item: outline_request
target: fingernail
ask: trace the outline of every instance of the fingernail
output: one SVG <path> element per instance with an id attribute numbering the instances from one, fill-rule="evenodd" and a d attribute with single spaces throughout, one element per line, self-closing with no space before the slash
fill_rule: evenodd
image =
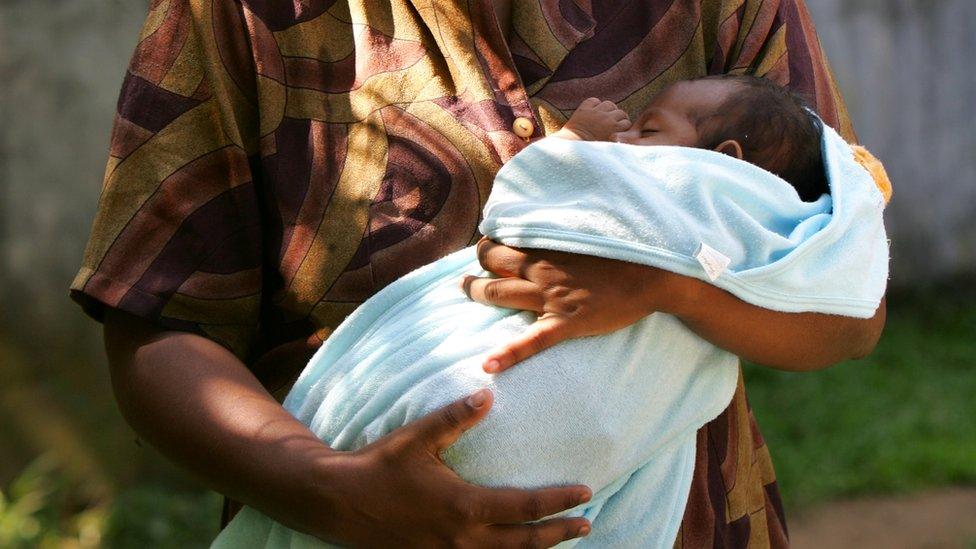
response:
<path id="1" fill-rule="evenodd" d="M 485 403 L 487 399 L 487 389 L 482 389 L 470 395 L 467 400 L 468 405 L 475 409 L 482 407 Z"/>
<path id="2" fill-rule="evenodd" d="M 587 536 L 590 532 L 592 528 L 588 525 L 583 525 L 578 529 L 577 533 L 577 537 L 583 537 Z"/>
<path id="3" fill-rule="evenodd" d="M 588 492 L 582 493 L 579 499 L 579 503 L 585 503 L 591 500 L 591 494 Z"/>
<path id="4" fill-rule="evenodd" d="M 489 373 L 493 373 L 498 372 L 501 368 L 501 363 L 496 359 L 488 360 L 484 366 L 484 370 Z"/>

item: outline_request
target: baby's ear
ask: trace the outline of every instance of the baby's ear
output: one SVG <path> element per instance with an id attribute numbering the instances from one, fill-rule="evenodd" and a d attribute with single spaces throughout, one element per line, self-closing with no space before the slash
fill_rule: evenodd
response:
<path id="1" fill-rule="evenodd" d="M 743 150 L 739 142 L 735 140 L 726 140 L 717 146 L 714 150 L 721 153 L 737 158 L 741 160 L 744 158 Z"/>

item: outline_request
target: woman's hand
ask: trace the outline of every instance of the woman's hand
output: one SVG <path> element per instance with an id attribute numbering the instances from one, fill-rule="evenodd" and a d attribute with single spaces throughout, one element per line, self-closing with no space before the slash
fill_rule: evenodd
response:
<path id="1" fill-rule="evenodd" d="M 625 262 L 545 250 L 524 250 L 508 247 L 484 238 L 478 243 L 478 256 L 483 267 L 502 278 L 481 278 L 469 276 L 462 279 L 462 287 L 473 300 L 503 307 L 538 312 L 539 318 L 522 336 L 491 353 L 484 361 L 484 370 L 493 373 L 500 372 L 533 355 L 564 340 L 576 337 L 604 334 L 625 327 L 658 310 L 667 311 L 667 302 L 661 297 L 676 297 L 681 281 L 670 273 L 656 268 Z"/>
<path id="2" fill-rule="evenodd" d="M 786 313 L 773 311 L 749 304 L 721 289 L 696 279 L 641 265 L 587 256 L 542 250 L 514 249 L 482 238 L 477 247 L 482 267 L 502 278 L 466 277 L 461 284 L 472 299 L 488 304 L 538 312 L 540 317 L 521 337 L 500 347 L 485 358 L 484 369 L 489 372 L 500 372 L 541 351 L 569 338 L 607 333 L 626 326 L 655 311 L 673 314 L 698 335 L 717 346 L 755 363 L 783 370 L 800 371 L 820 369 L 847 359 L 865 357 L 875 348 L 885 323 L 885 303 L 883 299 L 873 318 L 865 319 L 815 313 Z"/>
<path id="3" fill-rule="evenodd" d="M 397 430 L 357 452 L 335 454 L 334 460 L 325 460 L 323 476 L 327 481 L 319 486 L 337 506 L 330 509 L 318 535 L 353 546 L 439 547 L 549 547 L 566 540 L 587 535 L 591 529 L 585 518 L 563 518 L 525 524 L 576 506 L 590 499 L 588 488 L 577 486 L 532 490 L 484 488 L 468 484 L 447 468 L 438 455 L 487 414 L 492 402 L 491 392 L 485 389 Z"/>

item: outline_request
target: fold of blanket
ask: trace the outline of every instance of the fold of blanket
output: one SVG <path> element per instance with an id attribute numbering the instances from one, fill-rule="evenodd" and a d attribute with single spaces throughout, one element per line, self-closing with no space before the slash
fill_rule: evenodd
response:
<path id="1" fill-rule="evenodd" d="M 598 547 L 664 547 L 672 545 L 683 514 L 694 465 L 696 430 L 727 407 L 737 382 L 737 358 L 695 336 L 674 317 L 657 313 L 609 335 L 568 340 L 499 375 L 488 375 L 479 368 L 485 353 L 524 330 L 534 319 L 533 314 L 481 305 L 468 300 L 456 285 L 463 274 L 483 274 L 470 247 L 410 273 L 379 292 L 348 317 L 310 362 L 286 400 L 285 407 L 337 450 L 359 449 L 387 433 L 483 386 L 492 388 L 496 403 L 486 419 L 443 454 L 446 463 L 465 479 L 482 485 L 534 487 L 584 482 L 595 491 L 591 501 L 569 512 L 594 521 L 590 537 L 565 544 Z M 480 227 L 483 233 L 508 245 L 554 249 L 641 263 L 708 280 L 751 303 L 783 311 L 812 311 L 868 317 L 876 310 L 887 280 L 887 245 L 881 220 L 882 198 L 872 180 L 837 134 L 826 128 L 823 144 L 832 195 L 804 204 L 787 183 L 755 166 L 709 151 L 672 147 L 650 147 L 544 139 L 524 149 L 499 172 Z M 216 547 L 318 547 L 323 545 L 246 507 L 214 542 Z"/>

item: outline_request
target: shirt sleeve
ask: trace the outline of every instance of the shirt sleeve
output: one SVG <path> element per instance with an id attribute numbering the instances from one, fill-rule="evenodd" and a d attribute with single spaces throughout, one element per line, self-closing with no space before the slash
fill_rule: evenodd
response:
<path id="1" fill-rule="evenodd" d="M 251 167 L 257 155 L 257 123 L 253 61 L 248 50 L 245 22 L 231 1 L 154 0 L 123 83 L 110 142 L 110 153 L 100 201 L 80 271 L 71 285 L 70 295 L 90 315 L 100 321 L 106 307 L 118 308 L 169 329 L 194 332 L 211 338 L 245 359 L 256 335 L 262 291 L 261 207 Z"/>
<path id="2" fill-rule="evenodd" d="M 748 0 L 735 7 L 726 7 L 729 3 L 721 2 L 721 8 L 712 17 L 712 23 L 714 43 L 709 72 L 713 74 L 728 73 L 749 73 L 772 80 L 805 98 L 815 109 L 824 121 L 836 129 L 849 143 L 858 141 L 847 110 L 819 41 L 812 19 L 803 0 L 784 0 L 777 2 L 758 0 Z"/>

